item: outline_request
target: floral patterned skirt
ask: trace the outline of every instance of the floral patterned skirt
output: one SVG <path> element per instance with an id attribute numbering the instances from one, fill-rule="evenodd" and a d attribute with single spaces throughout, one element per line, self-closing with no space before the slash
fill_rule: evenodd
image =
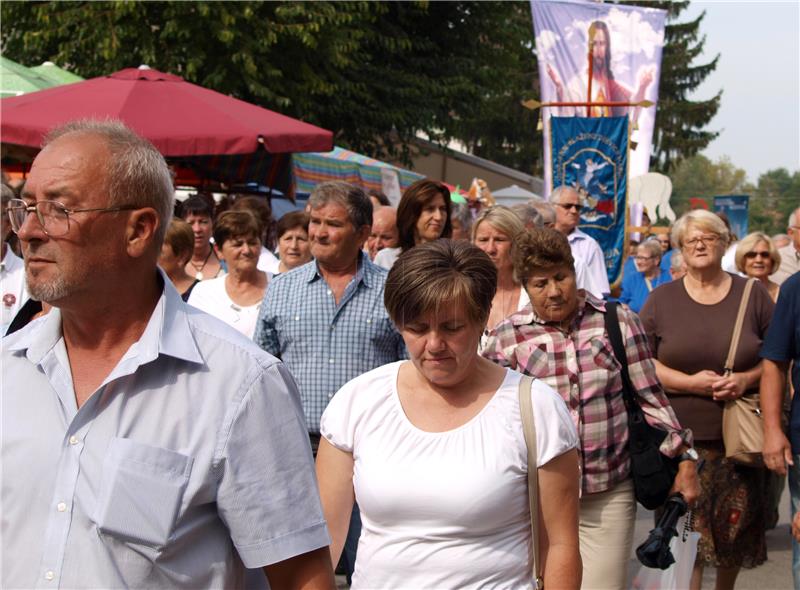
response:
<path id="1" fill-rule="evenodd" d="M 766 473 L 763 469 L 739 466 L 726 460 L 722 441 L 696 441 L 695 446 L 704 464 L 699 474 L 700 496 L 694 510 L 694 529 L 701 534 L 697 559 L 703 565 L 717 567 L 755 567 L 766 561 L 765 521 L 764 517 L 767 502 Z"/>

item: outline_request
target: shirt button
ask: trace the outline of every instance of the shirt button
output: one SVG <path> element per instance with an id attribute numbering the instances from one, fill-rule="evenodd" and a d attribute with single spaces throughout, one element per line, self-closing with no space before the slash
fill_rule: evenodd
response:
<path id="1" fill-rule="evenodd" d="M 368 324 L 372 323 L 371 322 L 371 319 L 367 319 L 366 322 Z"/>
<path id="2" fill-rule="evenodd" d="M 331 290 L 327 290 L 327 295 L 331 295 L 332 293 L 332 291 Z"/>
<path id="3" fill-rule="evenodd" d="M 63 512 L 66 511 L 67 507 L 66 503 L 62 502 L 61 502 L 57 504 L 57 509 L 59 512 Z"/>
<path id="4" fill-rule="evenodd" d="M 69 444 L 72 445 L 78 444 L 79 440 L 76 436 L 73 435 L 69 437 Z"/>
<path id="5" fill-rule="evenodd" d="M 299 321 L 300 320 L 300 316 L 298 315 L 299 316 L 295 316 L 294 319 L 295 321 Z"/>
<path id="6" fill-rule="evenodd" d="M 45 574 L 44 576 L 46 580 L 51 581 L 54 579 L 55 575 L 53 571 L 48 570 Z"/>
<path id="7" fill-rule="evenodd" d="M 332 358 L 330 358 L 329 361 L 330 364 L 333 364 L 334 363 L 334 359 Z"/>

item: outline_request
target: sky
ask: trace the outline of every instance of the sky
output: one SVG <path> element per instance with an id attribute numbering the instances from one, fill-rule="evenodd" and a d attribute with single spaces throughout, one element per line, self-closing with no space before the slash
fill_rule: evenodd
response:
<path id="1" fill-rule="evenodd" d="M 745 170 L 749 181 L 756 183 L 760 174 L 782 166 L 792 172 L 800 170 L 800 0 L 769 1 L 693 0 L 690 6 L 679 18 L 680 22 L 692 20 L 705 9 L 706 15 L 699 30 L 707 36 L 703 54 L 695 63 L 707 63 L 717 54 L 721 55 L 716 69 L 692 95 L 691 99 L 706 99 L 723 89 L 720 111 L 706 128 L 722 132 L 702 153 L 714 161 L 723 156 L 728 155 L 734 165 Z"/>

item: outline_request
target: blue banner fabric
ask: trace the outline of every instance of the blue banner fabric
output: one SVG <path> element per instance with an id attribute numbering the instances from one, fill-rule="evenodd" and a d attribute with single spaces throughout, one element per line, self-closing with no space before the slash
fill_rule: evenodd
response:
<path id="1" fill-rule="evenodd" d="M 714 196 L 714 211 L 725 213 L 730 223 L 732 232 L 736 235 L 739 241 L 748 234 L 749 196 L 743 195 L 729 195 L 727 196 Z"/>
<path id="2" fill-rule="evenodd" d="M 609 282 L 614 284 L 620 276 L 624 251 L 628 165 L 628 117 L 555 117 L 551 118 L 551 143 L 553 188 L 564 185 L 574 187 L 583 200 L 580 229 L 596 239 L 604 253 Z"/>

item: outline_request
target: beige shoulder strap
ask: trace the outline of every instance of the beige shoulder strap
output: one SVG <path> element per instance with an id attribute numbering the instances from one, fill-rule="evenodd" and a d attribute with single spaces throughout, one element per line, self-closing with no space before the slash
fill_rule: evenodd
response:
<path id="1" fill-rule="evenodd" d="M 751 278 L 746 283 L 739 307 L 728 353 L 724 368 L 726 375 L 733 372 L 735 358 L 741 333 L 745 314 L 749 299 L 755 280 Z"/>
<path id="2" fill-rule="evenodd" d="M 535 430 L 531 388 L 533 380 L 530 376 L 523 376 L 520 380 L 518 391 L 523 430 L 527 451 L 528 496 L 531 519 L 531 524 L 533 555 L 533 561 L 532 573 L 536 590 L 542 590 L 544 586 L 540 565 L 541 561 L 539 552 L 538 497 L 538 476 L 536 430 Z"/>

